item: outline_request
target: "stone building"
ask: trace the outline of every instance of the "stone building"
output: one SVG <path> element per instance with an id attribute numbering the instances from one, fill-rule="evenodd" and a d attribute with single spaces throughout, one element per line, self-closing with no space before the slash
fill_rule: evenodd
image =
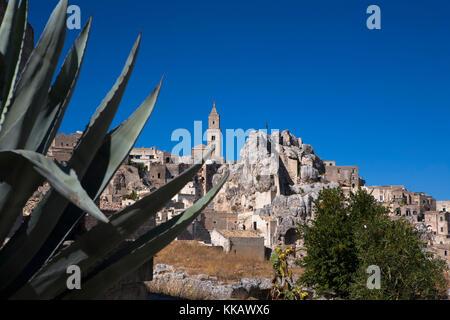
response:
<path id="1" fill-rule="evenodd" d="M 57 134 L 50 147 L 46 156 L 60 163 L 64 163 L 70 160 L 72 153 L 83 133 L 84 132 L 78 131 L 75 133 L 69 134 L 61 133 Z"/>
<path id="2" fill-rule="evenodd" d="M 220 211 L 214 211 L 204 210 L 194 221 L 178 238 L 180 240 L 196 240 L 201 241 L 207 243 L 211 243 L 211 233 L 214 229 L 221 230 L 238 230 L 240 229 L 238 217 L 237 213 L 224 212 Z"/>
<path id="3" fill-rule="evenodd" d="M 212 154 L 211 159 L 224 163 L 224 159 L 222 156 L 222 133 L 220 127 L 220 116 L 216 109 L 215 101 L 214 100 L 212 110 L 208 118 L 207 141 L 207 146 L 210 147 L 214 146 L 215 148 Z"/>
<path id="4" fill-rule="evenodd" d="M 417 222 L 423 221 L 425 212 L 430 211 L 436 211 L 436 200 L 432 197 L 422 192 L 418 192 L 408 191 L 404 185 L 394 186 L 390 186 L 363 186 L 364 189 L 375 197 L 375 199 L 381 203 L 390 210 L 391 215 L 395 217 L 405 216 L 408 217 L 412 217 Z"/>
<path id="5" fill-rule="evenodd" d="M 450 268 L 450 244 L 446 243 L 448 244 L 438 244 L 433 246 L 429 248 L 429 252 L 434 253 L 435 257 L 439 258 L 447 263 L 447 264 Z"/>
<path id="6" fill-rule="evenodd" d="M 151 164 L 172 164 L 176 162 L 176 156 L 174 157 L 170 152 L 162 151 L 155 148 L 157 147 L 147 148 L 142 147 L 140 148 L 134 148 L 130 151 L 129 158 L 131 162 L 144 164 L 148 171 Z"/>
<path id="7" fill-rule="evenodd" d="M 450 226 L 450 212 L 431 211 L 427 211 L 425 214 L 425 219 L 424 221 L 427 227 L 428 231 L 432 233 L 434 239 L 433 242 L 434 245 L 439 244 L 450 244 L 450 232 L 449 234 Z"/>
<path id="8" fill-rule="evenodd" d="M 436 201 L 436 209 L 437 211 L 450 212 L 450 201 Z"/>
<path id="9" fill-rule="evenodd" d="M 336 166 L 336 161 L 324 161 L 325 167 L 325 176 L 328 181 L 338 183 L 344 188 L 352 190 L 357 189 L 358 187 L 363 185 L 362 180 L 359 176 L 359 170 L 358 166 Z"/>
<path id="10" fill-rule="evenodd" d="M 246 230 L 254 232 L 260 236 L 264 238 L 264 245 L 268 248 L 272 248 L 276 243 L 276 239 L 277 221 L 275 218 L 268 216 L 261 216 L 252 212 L 247 213 L 239 214 L 239 226 L 242 230 Z"/>
<path id="11" fill-rule="evenodd" d="M 233 254 L 242 255 L 248 257 L 253 257 L 264 261 L 265 255 L 264 238 L 257 235 L 257 234 L 250 231 L 242 230 L 220 230 L 214 229 L 211 233 L 211 241 L 212 245 L 223 247 L 224 252 Z"/>

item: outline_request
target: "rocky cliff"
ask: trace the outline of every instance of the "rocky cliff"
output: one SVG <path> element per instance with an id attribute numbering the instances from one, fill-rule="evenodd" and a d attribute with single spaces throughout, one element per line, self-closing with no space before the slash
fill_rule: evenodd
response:
<path id="1" fill-rule="evenodd" d="M 233 163 L 224 164 L 230 170 L 230 178 L 216 197 L 214 201 L 214 206 L 216 210 L 241 213 L 252 212 L 264 216 L 276 217 L 278 221 L 277 238 L 284 237 L 289 230 L 295 227 L 298 222 L 302 223 L 312 217 L 312 203 L 322 189 L 328 187 L 338 187 L 337 183 L 330 183 L 324 178 L 325 168 L 323 161 L 315 154 L 312 145 L 304 144 L 301 138 L 297 138 L 287 130 L 280 133 L 275 131 L 271 136 L 261 131 L 252 131 L 240 153 L 241 159 Z"/>

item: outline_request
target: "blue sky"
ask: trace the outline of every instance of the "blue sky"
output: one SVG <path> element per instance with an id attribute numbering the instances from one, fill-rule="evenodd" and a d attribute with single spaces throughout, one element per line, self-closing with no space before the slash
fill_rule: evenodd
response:
<path id="1" fill-rule="evenodd" d="M 287 129 L 313 146 L 316 153 L 324 160 L 336 160 L 338 165 L 357 165 L 369 185 L 404 184 L 409 190 L 426 192 L 439 200 L 450 200 L 450 2 L 445 0 L 414 1 L 408 0 L 382 0 L 246 1 L 210 1 L 72 0 L 81 8 L 83 25 L 93 13 L 93 28 L 81 76 L 61 129 L 67 133 L 83 130 L 93 112 L 115 81 L 140 30 L 144 32 L 141 48 L 135 69 L 115 121 L 114 126 L 128 117 L 157 84 L 164 73 L 165 80 L 157 106 L 136 145 L 170 150 L 178 143 L 171 141 L 171 132 L 179 127 L 193 131 L 193 120 L 203 120 L 204 128 L 215 97 L 223 131 L 228 128 L 264 128 L 267 119 L 270 128 Z M 30 0 L 30 20 L 38 39 L 57 0 Z M 366 26 L 366 7 L 375 3 L 381 8 L 382 30 L 368 30 Z M 68 31 L 66 53 L 79 31 Z"/>

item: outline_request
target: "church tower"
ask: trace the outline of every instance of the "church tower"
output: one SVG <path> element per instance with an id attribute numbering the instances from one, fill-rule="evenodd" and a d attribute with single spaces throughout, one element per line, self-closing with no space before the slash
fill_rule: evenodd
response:
<path id="1" fill-rule="evenodd" d="M 209 116 L 209 120 L 207 132 L 207 146 L 209 147 L 215 144 L 215 150 L 213 153 L 211 158 L 217 160 L 222 161 L 222 136 L 220 128 L 220 116 L 217 112 L 215 104 L 215 100 L 214 99 L 212 111 Z"/>

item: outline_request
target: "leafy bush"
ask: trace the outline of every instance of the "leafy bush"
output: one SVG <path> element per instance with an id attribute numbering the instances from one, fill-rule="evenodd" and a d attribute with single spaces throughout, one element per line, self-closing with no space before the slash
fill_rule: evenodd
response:
<path id="1" fill-rule="evenodd" d="M 421 240 L 420 233 L 404 219 L 393 221 L 387 215 L 388 211 L 364 190 L 359 190 L 346 198 L 341 189 L 325 189 L 320 192 L 318 199 L 314 202 L 316 218 L 310 225 L 299 225 L 299 235 L 304 241 L 306 254 L 295 262 L 305 270 L 298 281 L 304 285 L 314 287 L 319 294 L 332 294 L 342 298 L 365 299 L 436 299 L 445 296 L 446 281 L 443 274 L 446 268 L 443 262 L 435 259 L 429 254 L 425 253 L 425 244 Z M 381 289 L 368 289 L 367 282 L 369 275 L 365 272 L 370 265 L 377 265 L 381 270 Z"/>

